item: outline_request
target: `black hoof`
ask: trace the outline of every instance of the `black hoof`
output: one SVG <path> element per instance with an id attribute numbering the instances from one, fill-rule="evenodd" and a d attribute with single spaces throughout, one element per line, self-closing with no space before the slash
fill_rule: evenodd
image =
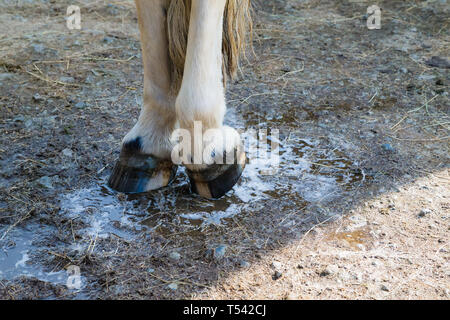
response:
<path id="1" fill-rule="evenodd" d="M 202 170 L 198 171 L 187 170 L 190 181 L 192 192 L 196 193 L 201 196 L 210 199 L 217 199 L 225 195 L 228 191 L 232 189 L 239 179 L 244 169 L 246 161 L 245 153 L 243 151 L 237 163 L 229 164 L 213 164 Z"/>
<path id="2" fill-rule="evenodd" d="M 122 152 L 119 159 L 114 168 L 108 181 L 108 186 L 119 192 L 128 193 L 140 193 L 158 189 L 167 186 L 174 178 L 178 167 L 171 162 L 172 161 L 159 159 L 149 155 L 137 154 L 131 155 L 126 152 Z"/>

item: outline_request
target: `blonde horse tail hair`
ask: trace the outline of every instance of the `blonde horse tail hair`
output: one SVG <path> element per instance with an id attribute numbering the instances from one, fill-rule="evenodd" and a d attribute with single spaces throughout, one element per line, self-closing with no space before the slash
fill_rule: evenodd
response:
<path id="1" fill-rule="evenodd" d="M 246 54 L 246 49 L 247 43 L 251 43 L 252 25 L 250 0 L 227 0 L 224 14 L 222 50 L 223 54 L 223 80 L 225 84 L 228 77 L 234 78 L 239 67 L 240 58 Z M 172 77 L 174 89 L 178 92 L 182 79 L 186 54 L 191 4 L 191 0 L 171 0 L 167 12 L 167 27 L 169 46 L 169 54 L 172 64 Z"/>

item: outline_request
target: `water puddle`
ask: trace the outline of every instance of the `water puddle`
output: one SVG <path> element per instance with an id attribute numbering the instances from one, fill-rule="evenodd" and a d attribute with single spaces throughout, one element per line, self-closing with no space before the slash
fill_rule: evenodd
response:
<path id="1" fill-rule="evenodd" d="M 356 169 L 351 160 L 338 150 L 323 145 L 319 139 L 302 137 L 294 130 L 281 127 L 279 137 L 269 137 L 269 143 L 274 140 L 279 141 L 279 169 L 273 174 L 262 174 L 273 161 L 269 158 L 248 163 L 239 184 L 222 199 L 212 201 L 206 200 L 191 194 L 184 169 L 180 167 L 173 185 L 145 195 L 120 195 L 105 187 L 106 176 L 92 186 L 73 191 L 60 196 L 60 214 L 70 220 L 76 220 L 83 226 L 79 234 L 83 240 L 64 245 L 64 252 L 84 252 L 94 238 L 104 239 L 112 236 L 116 236 L 133 242 L 141 232 L 155 232 L 167 237 L 177 235 L 175 226 L 183 227 L 183 236 L 204 237 L 209 226 L 224 226 L 235 218 L 257 208 L 262 208 L 267 201 L 285 201 L 290 203 L 285 206 L 295 208 L 326 204 L 343 196 L 365 180 L 365 175 Z M 65 271 L 45 272 L 38 266 L 29 263 L 32 251 L 45 249 L 35 244 L 36 240 L 48 231 L 46 227 L 30 225 L 26 228 L 15 228 L 0 244 L 0 279 L 11 280 L 19 276 L 36 277 L 44 281 L 61 284 L 65 283 L 67 276 Z M 247 122 L 232 112 L 227 115 L 228 125 L 238 128 L 243 128 Z M 244 132 L 243 136 L 247 146 L 257 143 L 258 138 Z M 266 129 L 271 123 L 267 120 L 263 123 L 251 122 L 254 130 Z M 255 158 L 252 150 L 247 150 L 247 157 Z"/>
<path id="2" fill-rule="evenodd" d="M 67 275 L 65 271 L 46 271 L 41 266 L 31 263 L 33 254 L 42 249 L 42 248 L 34 244 L 44 238 L 47 233 L 51 232 L 50 228 L 33 224 L 29 224 L 26 228 L 12 228 L 0 242 L 0 280 L 13 280 L 14 278 L 22 276 L 32 278 L 36 278 L 42 281 L 57 284 L 66 284 Z M 0 228 L 0 234 L 4 234 L 8 228 Z"/>
<path id="3" fill-rule="evenodd" d="M 368 230 L 364 229 L 360 230 L 358 230 L 341 232 L 335 233 L 328 237 L 328 240 L 337 240 L 344 241 L 352 248 L 356 250 L 361 250 L 366 245 L 366 241 L 370 238 L 370 234 Z"/>

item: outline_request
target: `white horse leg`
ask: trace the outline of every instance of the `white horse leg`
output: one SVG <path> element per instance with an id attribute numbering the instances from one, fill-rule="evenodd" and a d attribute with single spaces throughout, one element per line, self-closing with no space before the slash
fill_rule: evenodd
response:
<path id="1" fill-rule="evenodd" d="M 122 148 L 119 161 L 114 169 L 109 181 L 109 185 L 118 191 L 130 193 L 143 192 L 156 189 L 167 185 L 175 173 L 176 169 L 170 161 L 171 146 L 170 139 L 176 120 L 174 103 L 175 98 L 171 91 L 170 62 L 168 48 L 166 12 L 169 0 L 136 0 L 137 13 L 140 31 L 144 72 L 144 83 L 143 104 L 139 118 L 135 125 L 122 141 Z"/>
<path id="2" fill-rule="evenodd" d="M 216 133 L 226 140 L 226 147 L 220 144 L 220 138 L 209 146 L 216 160 L 222 157 L 223 153 L 234 153 L 237 148 L 241 151 L 239 135 L 234 129 L 222 125 L 226 109 L 222 70 L 222 45 L 223 19 L 226 0 L 192 0 L 188 40 L 183 79 L 176 101 L 176 115 L 181 128 L 186 129 L 191 133 L 192 143 L 194 150 L 202 149 L 201 155 L 204 150 L 202 138 L 194 128 L 195 122 L 200 123 L 202 127 L 202 133 L 210 129 L 217 129 Z M 245 163 L 245 155 L 239 151 L 232 163 L 224 164 L 206 164 L 193 156 L 194 163 L 184 162 L 188 171 L 193 191 L 207 198 L 218 198 L 230 190 L 240 177 Z"/>

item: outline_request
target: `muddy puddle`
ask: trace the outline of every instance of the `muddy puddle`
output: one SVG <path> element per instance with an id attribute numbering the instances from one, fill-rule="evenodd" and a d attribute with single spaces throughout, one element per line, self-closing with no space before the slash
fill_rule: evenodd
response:
<path id="1" fill-rule="evenodd" d="M 143 232 L 153 232 L 165 237 L 173 237 L 182 226 L 183 236 L 198 237 L 206 237 L 209 228 L 216 226 L 225 226 L 230 222 L 249 212 L 265 206 L 266 201 L 285 201 L 285 207 L 296 208 L 303 208 L 325 204 L 349 193 L 366 179 L 364 175 L 351 160 L 332 146 L 324 146 L 320 141 L 300 136 L 295 129 L 287 127 L 271 129 L 272 123 L 268 120 L 260 123 L 251 123 L 251 130 L 242 133 L 249 161 L 239 184 L 222 199 L 211 201 L 200 198 L 190 193 L 186 175 L 183 168 L 179 168 L 176 179 L 171 186 L 145 195 L 129 195 L 117 194 L 104 185 L 108 176 L 103 176 L 90 185 L 80 189 L 64 193 L 59 197 L 60 215 L 72 223 L 77 223 L 77 231 L 72 238 L 59 243 L 53 241 L 53 245 L 61 250 L 46 247 L 44 239 L 50 234 L 54 234 L 58 231 L 42 225 L 30 224 L 25 228 L 0 229 L 0 267 L 0 279 L 11 280 L 21 276 L 32 277 L 56 284 L 65 284 L 69 275 L 65 270 L 68 264 L 59 264 L 55 271 L 40 265 L 42 255 L 52 255 L 52 251 L 61 251 L 72 257 L 90 251 L 97 239 L 120 238 L 126 241 L 140 241 L 139 234 Z M 249 124 L 230 109 L 227 118 L 228 125 L 238 128 L 244 128 Z M 265 148 L 253 148 L 266 136 Z M 259 151 L 260 156 L 265 154 L 260 161 L 256 159 Z"/>

